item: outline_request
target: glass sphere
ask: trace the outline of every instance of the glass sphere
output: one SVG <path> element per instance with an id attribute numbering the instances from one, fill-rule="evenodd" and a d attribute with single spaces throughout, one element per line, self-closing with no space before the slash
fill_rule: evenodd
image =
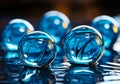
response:
<path id="1" fill-rule="evenodd" d="M 92 27 L 84 25 L 80 26 L 78 26 L 72 29 L 66 36 L 64 44 L 64 47 L 66 55 L 70 62 L 74 64 L 83 64 L 87 65 L 92 64 L 98 63 L 97 62 L 101 57 L 104 49 L 104 45 L 103 40 L 101 35 L 97 30 Z"/>
<path id="2" fill-rule="evenodd" d="M 102 34 L 104 41 L 105 48 L 111 48 L 115 42 L 118 37 L 119 31 L 118 27 L 119 28 L 120 27 L 117 21 L 111 17 L 106 15 L 103 15 L 99 16 L 94 19 L 93 20 L 91 24 L 91 26 L 95 28 Z"/>
<path id="3" fill-rule="evenodd" d="M 39 24 L 39 30 L 42 31 L 43 31 L 47 33 L 53 37 L 55 41 L 55 43 L 59 44 L 61 40 L 69 29 L 70 29 L 70 22 L 67 16 L 62 13 L 58 11 L 49 11 L 45 13 L 42 18 Z"/>
<path id="4" fill-rule="evenodd" d="M 54 40 L 47 34 L 43 32 L 39 31 L 34 31 L 36 32 L 33 32 L 24 36 L 21 40 L 19 44 L 18 51 L 20 59 L 21 59 L 26 66 L 33 67 L 45 67 L 49 65 L 51 63 L 55 56 L 56 52 L 55 43 L 54 45 Z"/>
<path id="5" fill-rule="evenodd" d="M 21 38 L 28 33 L 34 31 L 34 29 L 32 25 L 27 21 L 22 19 L 14 19 L 10 21 L 5 27 L 2 34 L 2 38 L 4 46 L 6 50 L 15 51 L 17 51 L 18 47 L 18 44 Z"/>

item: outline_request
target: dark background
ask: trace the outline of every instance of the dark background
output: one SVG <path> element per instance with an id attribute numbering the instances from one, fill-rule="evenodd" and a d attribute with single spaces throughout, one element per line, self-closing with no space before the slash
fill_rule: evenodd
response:
<path id="1" fill-rule="evenodd" d="M 48 11 L 53 10 L 57 10 L 62 12 L 69 17 L 70 20 L 72 25 L 74 26 L 82 24 L 89 24 L 92 20 L 94 18 L 99 15 L 103 15 L 103 14 L 112 16 L 116 16 L 116 15 L 120 14 L 120 0 L 0 0 L 0 33 L 4 27 L 8 22 L 9 21 L 16 18 L 26 19 L 27 20 L 36 28 L 38 27 L 39 21 L 43 14 Z"/>

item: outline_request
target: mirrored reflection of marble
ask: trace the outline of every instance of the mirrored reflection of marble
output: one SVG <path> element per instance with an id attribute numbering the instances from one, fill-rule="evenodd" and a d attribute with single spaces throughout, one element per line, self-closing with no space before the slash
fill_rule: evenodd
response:
<path id="1" fill-rule="evenodd" d="M 0 84 L 19 84 L 18 79 L 21 72 L 23 68 L 23 66 L 19 65 L 11 64 L 7 64 L 2 60 L 0 60 Z"/>
<path id="2" fill-rule="evenodd" d="M 3 56 L 3 59 L 6 64 L 21 65 L 23 64 L 21 60 L 19 59 L 18 52 L 12 52 L 8 51 L 10 52 L 6 52 L 5 56 Z"/>
<path id="3" fill-rule="evenodd" d="M 120 64 L 119 63 L 111 62 L 107 62 L 107 63 L 102 65 L 102 63 L 100 66 L 102 70 L 103 81 L 99 81 L 98 83 L 95 84 L 120 84 Z"/>
<path id="4" fill-rule="evenodd" d="M 99 62 L 101 64 L 106 64 L 108 62 L 114 62 L 114 60 L 118 55 L 119 57 L 118 53 L 111 49 L 105 49 L 102 57 Z"/>
<path id="5" fill-rule="evenodd" d="M 84 67 L 76 66 L 75 67 L 71 67 L 68 71 L 66 75 L 64 77 L 64 84 L 95 84 L 99 81 L 103 81 L 101 73 L 97 68 L 93 67 L 86 67 L 88 66 Z"/>
<path id="6" fill-rule="evenodd" d="M 67 62 L 63 62 L 65 63 L 60 63 L 60 65 L 58 66 L 52 67 L 52 71 L 55 73 L 56 79 L 56 83 L 54 84 L 75 84 L 73 83 L 80 84 L 112 84 L 110 83 L 114 84 L 112 83 L 120 84 L 120 65 L 119 63 L 111 62 L 106 62 L 106 64 L 97 65 L 96 67 L 82 66 L 77 66 L 71 67 L 74 66 L 69 64 L 71 63 Z"/>
<path id="7" fill-rule="evenodd" d="M 97 84 L 120 84 L 120 55 L 114 51 L 113 50 L 109 50 L 105 52 L 102 59 L 99 61 L 101 61 L 103 62 L 98 65 L 101 67 L 102 71 L 103 81 L 98 82 Z"/>
<path id="8" fill-rule="evenodd" d="M 51 72 L 49 68 L 33 69 L 35 68 L 25 68 L 22 72 L 19 78 L 19 83 L 22 84 L 55 84 L 55 77 L 53 73 Z"/>
<path id="9" fill-rule="evenodd" d="M 56 56 L 52 63 L 50 64 L 53 66 L 59 65 L 59 64 L 64 62 L 64 51 L 62 47 L 58 45 L 56 45 Z"/>

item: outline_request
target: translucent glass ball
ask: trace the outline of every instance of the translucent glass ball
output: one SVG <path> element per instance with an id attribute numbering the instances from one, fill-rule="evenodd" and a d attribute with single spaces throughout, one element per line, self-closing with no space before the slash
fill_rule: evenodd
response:
<path id="1" fill-rule="evenodd" d="M 28 33 L 34 31 L 34 29 L 32 25 L 27 21 L 22 19 L 14 19 L 9 22 L 8 23 L 5 27 L 2 34 L 2 38 L 4 46 L 6 50 L 15 51 L 17 51 L 18 47 L 18 44 L 21 38 Z"/>
<path id="2" fill-rule="evenodd" d="M 62 13 L 58 11 L 49 11 L 45 13 L 41 19 L 39 25 L 39 30 L 42 31 L 46 32 L 47 33 L 53 37 L 55 41 L 55 43 L 59 44 L 61 40 L 69 29 L 70 29 L 70 21 L 68 17 Z"/>
<path id="3" fill-rule="evenodd" d="M 33 32 L 24 36 L 21 40 L 19 44 L 18 51 L 20 59 L 21 59 L 26 66 L 33 67 L 45 67 L 49 66 L 50 62 L 51 63 L 55 56 L 56 52 L 56 50 L 53 38 L 52 38 L 47 34 L 43 32 L 39 31 L 34 31 L 36 32 Z"/>
<path id="4" fill-rule="evenodd" d="M 69 61 L 74 64 L 84 64 L 82 65 L 96 64 L 97 62 L 101 57 L 104 50 L 104 43 L 101 35 L 97 30 L 92 27 L 84 25 L 80 25 L 82 26 L 78 26 L 74 28 L 67 34 L 65 39 L 64 42 L 64 47 L 66 55 Z"/>
<path id="5" fill-rule="evenodd" d="M 118 37 L 119 31 L 120 26 L 119 25 L 117 21 L 111 17 L 106 15 L 102 15 L 100 16 L 99 16 L 93 19 L 92 24 L 91 22 L 91 26 L 97 29 L 102 35 L 104 40 L 105 48 L 111 48 L 115 42 Z"/>

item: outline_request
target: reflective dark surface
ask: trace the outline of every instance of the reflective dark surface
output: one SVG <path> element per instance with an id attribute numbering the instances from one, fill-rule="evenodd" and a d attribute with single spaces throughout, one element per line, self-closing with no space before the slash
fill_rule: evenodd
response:
<path id="1" fill-rule="evenodd" d="M 23 72 L 20 74 L 19 79 L 19 83 L 24 84 L 29 84 L 27 83 L 34 84 L 55 84 L 55 77 L 51 70 L 48 68 L 36 69 L 28 68 L 24 68 Z"/>
<path id="2" fill-rule="evenodd" d="M 96 67 L 92 66 L 91 67 L 85 66 L 71 66 L 64 55 L 63 53 L 61 56 L 61 50 L 58 54 L 53 62 L 50 67 L 50 71 L 49 69 L 41 69 L 44 71 L 29 68 L 25 68 L 20 62 L 20 65 L 18 59 L 15 54 L 6 57 L 7 53 L 4 53 L 4 50 L 0 50 L 0 84 L 22 84 L 27 83 L 34 84 L 38 84 L 42 83 L 47 84 L 67 84 L 73 83 L 80 84 L 84 83 L 87 84 L 95 84 L 93 83 L 100 84 L 120 84 L 120 55 L 120 40 L 119 38 L 119 43 L 118 41 L 114 48 L 117 52 L 118 50 L 119 55 L 113 55 L 113 52 L 106 51 L 107 54 L 104 53 L 104 57 L 102 57 L 102 61 Z M 62 12 L 66 14 L 70 19 L 73 26 L 73 27 L 77 25 L 84 24 L 89 24 L 92 20 L 95 17 L 102 14 L 107 14 L 113 16 L 120 14 L 120 0 L 70 0 L 56 0 L 58 1 L 52 0 L 0 0 L 0 10 L 1 8 L 0 15 L 0 35 L 2 32 L 2 30 L 6 23 L 10 20 L 19 17 L 19 18 L 23 18 L 31 22 L 35 28 L 37 28 L 39 19 L 41 18 L 43 14 L 49 10 L 57 9 L 57 10 Z M 15 57 L 15 60 L 6 58 L 7 57 L 12 57 L 10 56 Z M 28 76 L 30 80 L 26 80 L 27 75 Z M 0 37 L 0 42 L 1 44 L 1 35 Z M 1 45 L 0 43 L 0 48 L 2 48 Z M 44 81 L 45 82 L 40 82 L 40 81 Z M 49 80 L 50 82 L 47 81 Z"/>
<path id="3" fill-rule="evenodd" d="M 91 66 L 75 65 L 70 64 L 67 59 L 62 53 L 58 53 L 58 54 L 53 62 L 49 67 L 41 68 L 32 68 L 24 66 L 23 65 L 17 57 L 17 52 L 13 54 L 13 52 L 11 55 L 11 52 L 4 52 L 4 50 L 0 50 L 0 84 L 75 84 L 73 83 L 78 84 L 114 84 L 112 83 L 120 84 L 120 56 L 115 51 L 111 50 L 107 50 L 104 53 L 102 58 L 96 66 L 92 65 Z M 9 61 L 8 59 L 9 57 Z"/>
<path id="4" fill-rule="evenodd" d="M 66 75 L 64 77 L 64 84 L 75 84 L 73 83 L 80 84 L 94 84 L 98 82 L 103 80 L 102 76 L 102 72 L 101 72 L 97 69 L 94 67 L 89 67 L 85 66 L 87 67 L 81 67 L 77 66 L 75 67 L 71 67 L 68 71 Z"/>

